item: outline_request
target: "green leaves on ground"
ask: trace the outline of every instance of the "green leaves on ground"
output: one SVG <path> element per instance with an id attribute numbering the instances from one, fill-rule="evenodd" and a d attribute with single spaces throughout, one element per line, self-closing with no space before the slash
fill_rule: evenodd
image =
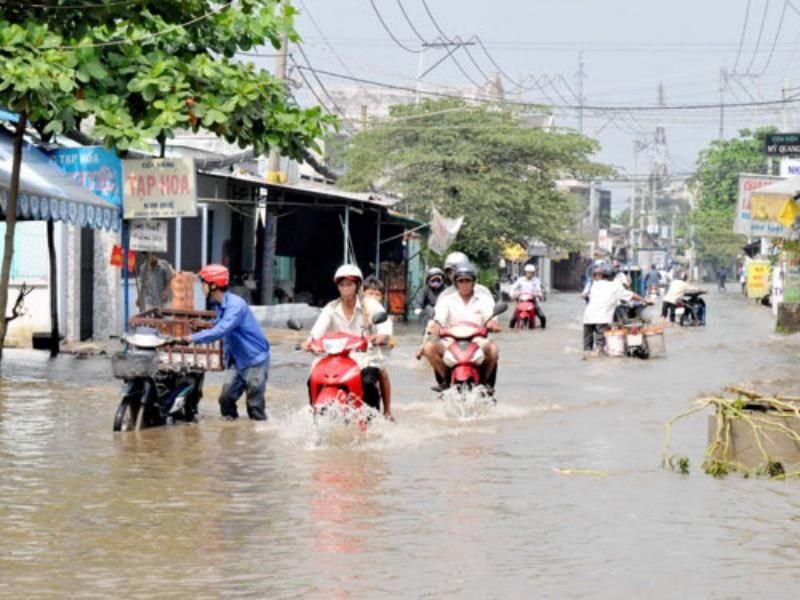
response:
<path id="1" fill-rule="evenodd" d="M 338 184 L 355 191 L 376 190 L 400 195 L 418 218 L 428 221 L 432 205 L 448 216 L 466 215 L 465 223 L 455 245 L 483 264 L 491 263 L 504 243 L 536 239 L 564 249 L 576 249 L 583 241 L 576 232 L 577 219 L 583 208 L 575 197 L 556 188 L 555 180 L 566 177 L 583 177 L 607 173 L 609 169 L 591 161 L 589 157 L 600 148 L 595 141 L 573 132 L 559 132 L 540 126 L 544 116 L 541 112 L 526 112 L 495 106 L 470 104 L 456 98 L 391 107 L 390 119 L 376 122 L 352 138 L 344 156 L 348 171 Z"/>

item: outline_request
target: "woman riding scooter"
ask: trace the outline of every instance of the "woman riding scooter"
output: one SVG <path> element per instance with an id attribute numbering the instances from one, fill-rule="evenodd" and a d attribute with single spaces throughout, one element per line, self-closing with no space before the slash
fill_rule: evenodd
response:
<path id="1" fill-rule="evenodd" d="M 373 347 L 387 342 L 392 332 L 390 321 L 385 321 L 377 325 L 373 325 L 373 316 L 385 311 L 380 304 L 369 298 L 362 298 L 359 293 L 363 280 L 363 274 L 356 265 L 343 265 L 337 269 L 334 278 L 340 297 L 325 306 L 310 332 L 310 338 L 300 345 L 305 350 L 311 350 L 312 341 L 321 338 L 327 333 L 341 332 L 359 336 L 363 334 L 369 335 Z M 360 366 L 364 393 L 363 402 L 376 410 L 381 410 L 381 400 L 379 390 L 379 384 L 381 363 L 379 357 L 369 352 L 355 352 L 350 355 Z M 383 398 L 383 415 L 391 420 L 390 398 Z"/>

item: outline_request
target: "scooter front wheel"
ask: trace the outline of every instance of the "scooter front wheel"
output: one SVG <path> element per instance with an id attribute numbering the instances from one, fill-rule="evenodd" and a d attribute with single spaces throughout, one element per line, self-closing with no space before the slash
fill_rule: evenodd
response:
<path id="1" fill-rule="evenodd" d="M 138 430 L 142 429 L 144 412 L 141 401 L 138 397 L 125 397 L 120 403 L 115 414 L 113 426 L 113 431 L 117 432 Z"/>

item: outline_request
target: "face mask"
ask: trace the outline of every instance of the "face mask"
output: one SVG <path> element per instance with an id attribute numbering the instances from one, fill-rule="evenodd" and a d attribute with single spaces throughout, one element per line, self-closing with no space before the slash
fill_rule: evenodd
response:
<path id="1" fill-rule="evenodd" d="M 433 278 L 429 280 L 429 285 L 430 287 L 435 289 L 441 286 L 443 281 L 439 278 Z"/>

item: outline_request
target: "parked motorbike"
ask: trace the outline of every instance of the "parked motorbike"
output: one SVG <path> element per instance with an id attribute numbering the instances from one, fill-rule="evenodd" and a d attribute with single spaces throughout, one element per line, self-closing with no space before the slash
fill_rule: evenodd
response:
<path id="1" fill-rule="evenodd" d="M 315 421 L 319 418 L 333 418 L 342 417 L 345 423 L 356 422 L 362 429 L 367 425 L 368 417 L 364 410 L 365 405 L 361 369 L 355 360 L 349 356 L 353 352 L 365 352 L 370 344 L 363 329 L 360 336 L 342 332 L 326 334 L 322 338 L 311 340 L 310 351 L 324 356 L 313 365 L 309 381 L 309 399 Z M 372 324 L 384 323 L 388 317 L 387 313 L 381 312 L 372 316 Z M 291 319 L 287 324 L 290 329 L 300 330 L 302 325 Z"/>
<path id="2" fill-rule="evenodd" d="M 523 293 L 518 296 L 514 314 L 515 328 L 518 330 L 532 329 L 536 327 L 536 298 L 531 294 L 527 294 Z"/>
<path id="3" fill-rule="evenodd" d="M 154 329 L 140 328 L 134 335 L 126 337 L 129 347 L 128 352 L 121 352 L 112 356 L 112 372 L 115 377 L 123 380 L 122 398 L 115 414 L 113 425 L 113 431 L 129 431 L 172 424 L 179 421 L 188 422 L 196 421 L 199 403 L 201 399 L 205 370 L 202 366 L 183 363 L 162 363 L 159 358 L 159 350 L 181 343 L 179 339 L 158 334 Z"/>
<path id="4" fill-rule="evenodd" d="M 455 388 L 461 400 L 466 400 L 470 392 L 479 386 L 485 387 L 485 382 L 481 376 L 480 367 L 485 358 L 483 351 L 475 342 L 475 338 L 488 336 L 488 330 L 485 323 L 481 326 L 470 323 L 463 323 L 454 325 L 440 332 L 441 339 L 446 340 L 447 344 L 443 357 L 444 363 L 448 370 L 447 376 L 451 388 Z M 500 302 L 496 304 L 489 320 L 501 314 L 507 310 L 507 303 Z"/>
<path id="5" fill-rule="evenodd" d="M 656 284 L 649 284 L 646 297 L 649 302 L 654 304 L 658 301 L 659 297 L 659 286 Z"/>
<path id="6" fill-rule="evenodd" d="M 689 292 L 676 302 L 675 311 L 675 316 L 681 326 L 704 326 L 706 322 L 706 303 L 700 296 L 704 294 L 704 290 L 695 292 Z"/>

